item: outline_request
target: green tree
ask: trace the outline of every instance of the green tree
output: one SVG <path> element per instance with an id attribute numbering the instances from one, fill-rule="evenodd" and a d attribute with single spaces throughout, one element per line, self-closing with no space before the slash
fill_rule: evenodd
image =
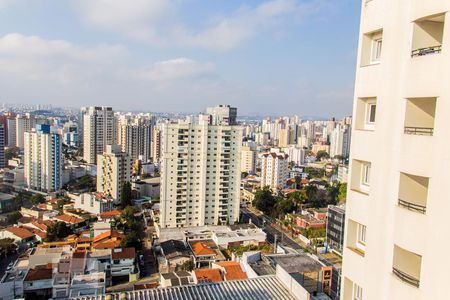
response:
<path id="1" fill-rule="evenodd" d="M 142 244 L 140 239 L 139 238 L 138 234 L 134 231 L 130 232 L 122 239 L 120 246 L 121 244 L 121 247 L 133 247 L 137 250 L 141 250 L 142 248 Z"/>
<path id="2" fill-rule="evenodd" d="M 14 243 L 14 239 L 10 238 L 3 238 L 5 239 L 0 239 L 0 249 L 3 253 L 3 250 L 6 254 L 7 253 L 17 249 L 17 245 Z"/>
<path id="3" fill-rule="evenodd" d="M 347 194 L 347 183 L 341 183 L 339 187 L 339 188 L 338 197 L 337 195 L 338 202 L 345 202 Z"/>
<path id="4" fill-rule="evenodd" d="M 316 155 L 316 159 L 319 161 L 323 159 L 323 158 L 327 159 L 330 158 L 329 154 L 324 150 L 319 150 Z"/>
<path id="5" fill-rule="evenodd" d="M 181 266 L 182 267 L 180 267 L 182 271 L 186 271 L 191 272 L 194 268 L 195 267 L 193 261 L 191 260 L 187 260 L 189 261 L 185 261 Z"/>
<path id="6" fill-rule="evenodd" d="M 132 192 L 131 183 L 129 182 L 124 182 L 123 186 L 122 187 L 121 200 L 121 204 L 122 208 L 132 205 Z"/>
<path id="7" fill-rule="evenodd" d="M 253 202 L 252 202 L 255 207 L 262 212 L 267 215 L 271 215 L 273 211 L 273 209 L 276 203 L 276 198 L 273 196 L 269 186 L 266 186 L 261 189 L 260 189 L 255 192 L 255 196 Z"/>
<path id="8" fill-rule="evenodd" d="M 21 213 L 19 211 L 15 211 L 7 215 L 7 219 L 6 219 L 8 224 L 16 224 L 18 220 L 22 217 Z"/>
<path id="9" fill-rule="evenodd" d="M 296 208 L 296 204 L 292 198 L 286 198 L 288 199 L 280 198 L 279 198 L 275 206 L 275 209 L 278 215 L 278 216 L 283 215 L 290 213 L 292 213 Z"/>
<path id="10" fill-rule="evenodd" d="M 45 201 L 45 197 L 43 195 L 39 194 L 34 194 L 30 199 L 31 203 L 35 205 L 38 204 L 44 203 Z"/>
<path id="11" fill-rule="evenodd" d="M 64 238 L 73 233 L 73 232 L 72 228 L 67 225 L 66 223 L 58 221 L 52 225 L 47 228 L 46 239 L 49 242 L 59 240 Z"/>

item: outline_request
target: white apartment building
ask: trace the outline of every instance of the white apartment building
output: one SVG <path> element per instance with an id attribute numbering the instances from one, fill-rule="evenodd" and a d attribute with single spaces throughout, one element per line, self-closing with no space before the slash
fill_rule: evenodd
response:
<path id="1" fill-rule="evenodd" d="M 6 140 L 5 131 L 6 130 L 3 124 L 0 124 L 0 168 L 4 168 L 6 166 L 5 151 L 5 144 Z"/>
<path id="2" fill-rule="evenodd" d="M 445 299 L 449 297 L 448 280 L 445 272 L 450 266 L 450 262 L 444 258 L 449 245 L 447 223 L 450 206 L 447 189 L 450 144 L 448 138 L 450 103 L 450 1 L 364 0 L 362 6 L 353 114 L 354 120 L 350 158 L 349 188 L 347 197 L 341 299 L 361 299 L 368 300 L 391 299 Z"/>
<path id="3" fill-rule="evenodd" d="M 161 130 L 159 127 L 155 127 L 152 133 L 152 137 L 151 146 L 152 147 L 151 151 L 152 161 L 155 163 L 159 163 L 161 156 Z"/>
<path id="4" fill-rule="evenodd" d="M 287 154 L 288 156 L 288 160 L 289 162 L 293 162 L 297 165 L 299 166 L 304 164 L 305 162 L 305 158 L 306 150 L 301 147 L 294 145 L 290 145 L 290 146 L 283 148 L 282 147 L 282 152 Z"/>
<path id="5" fill-rule="evenodd" d="M 122 151 L 127 153 L 131 158 L 133 160 L 137 160 L 139 159 L 145 163 L 146 162 L 150 161 L 151 155 L 151 145 L 152 129 L 151 120 L 143 117 L 135 117 L 131 119 L 127 118 L 122 118 L 119 122 L 119 137 L 118 143 L 122 146 Z"/>
<path id="6" fill-rule="evenodd" d="M 113 208 L 113 202 L 112 198 L 106 198 L 100 193 L 82 193 L 75 198 L 74 208 L 83 210 L 92 214 L 99 214 L 105 212 L 111 211 Z"/>
<path id="7" fill-rule="evenodd" d="M 15 131 L 16 129 L 15 138 L 15 146 L 19 148 L 24 148 L 24 133 L 29 132 L 34 128 L 35 128 L 37 124 L 43 124 L 46 122 L 45 119 L 37 118 L 33 115 L 26 113 L 28 114 L 22 115 L 17 115 L 15 121 Z"/>
<path id="8" fill-rule="evenodd" d="M 121 147 L 118 145 L 107 145 L 105 152 L 97 157 L 97 192 L 103 193 L 105 196 L 109 196 L 116 200 L 120 200 L 122 192 L 123 185 L 126 181 L 131 183 L 132 167 L 131 159 L 127 153 L 121 151 Z"/>
<path id="9" fill-rule="evenodd" d="M 7 124 L 7 141 L 8 141 L 6 146 L 11 147 L 15 147 L 16 145 L 16 119 L 14 118 L 8 118 L 6 122 Z"/>
<path id="10" fill-rule="evenodd" d="M 242 146 L 241 149 L 241 172 L 245 172 L 250 174 L 254 174 L 256 170 L 256 164 L 257 154 L 255 150 L 252 150 L 250 146 Z"/>
<path id="11" fill-rule="evenodd" d="M 341 156 L 345 158 L 349 156 L 351 136 L 351 125 L 343 125 L 339 124 L 330 132 L 330 157 Z"/>
<path id="12" fill-rule="evenodd" d="M 106 146 L 114 144 L 115 140 L 114 121 L 114 114 L 111 107 L 93 107 L 82 108 L 83 128 L 82 132 L 83 134 L 83 157 L 86 162 L 92 164 L 96 164 L 97 155 L 102 153 L 106 150 Z"/>
<path id="13" fill-rule="evenodd" d="M 62 148 L 61 138 L 59 134 L 50 133 L 50 125 L 37 125 L 35 132 L 24 132 L 24 173 L 26 184 L 30 189 L 47 192 L 59 191 L 62 186 L 62 167 L 61 146 Z"/>
<path id="14" fill-rule="evenodd" d="M 289 175 L 288 160 L 288 155 L 284 153 L 272 152 L 260 154 L 261 164 L 261 187 L 269 186 L 273 190 L 284 188 Z"/>
<path id="15" fill-rule="evenodd" d="M 206 110 L 206 114 L 210 115 L 210 124 L 215 125 L 236 125 L 237 123 L 237 108 L 233 107 L 229 105 L 218 105 L 214 107 L 208 107 Z"/>
<path id="16" fill-rule="evenodd" d="M 200 125 L 189 123 L 181 124 L 163 124 L 162 129 L 161 190 L 160 202 L 161 208 L 160 227 L 172 227 L 195 226 L 223 224 L 228 223 L 232 224 L 238 220 L 239 216 L 240 186 L 240 152 L 242 140 L 242 128 L 238 126 L 217 126 L 205 124 Z"/>

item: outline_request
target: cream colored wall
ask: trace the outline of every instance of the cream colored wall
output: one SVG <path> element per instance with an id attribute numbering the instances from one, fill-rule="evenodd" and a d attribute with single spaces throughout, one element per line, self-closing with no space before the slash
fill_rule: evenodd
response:
<path id="1" fill-rule="evenodd" d="M 350 165 L 351 171 L 354 159 L 372 162 L 371 185 L 369 196 L 348 189 L 346 218 L 367 225 L 366 251 L 364 258 L 344 246 L 343 261 L 343 276 L 363 287 L 363 300 L 396 299 L 444 299 L 448 297 L 447 278 L 441 271 L 450 268 L 450 261 L 442 259 L 450 245 L 446 224 L 450 203 L 447 199 L 448 171 L 450 164 L 450 146 L 448 135 L 450 124 L 450 86 L 448 82 L 450 75 L 450 22 L 445 23 L 441 53 L 411 58 L 413 27 L 412 21 L 428 16 L 450 11 L 450 1 L 432 0 L 373 0 L 368 2 L 362 1 L 359 53 L 357 61 L 361 61 L 362 35 L 383 28 L 383 48 L 380 64 L 363 67 L 357 66 L 355 87 L 354 118 L 359 118 L 356 106 L 356 99 L 366 97 L 377 97 L 377 115 L 375 131 L 353 129 Z M 433 136 L 404 135 L 406 105 L 406 98 L 437 97 Z M 400 172 L 430 178 L 426 215 L 407 210 L 398 206 Z M 419 288 L 408 285 L 393 275 L 394 244 L 422 257 Z M 344 292 L 340 299 L 348 299 L 348 290 L 344 281 Z"/>

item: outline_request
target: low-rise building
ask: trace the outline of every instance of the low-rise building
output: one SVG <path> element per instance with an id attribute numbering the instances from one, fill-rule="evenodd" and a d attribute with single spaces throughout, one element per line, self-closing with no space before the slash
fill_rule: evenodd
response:
<path id="1" fill-rule="evenodd" d="M 200 241 L 192 241 L 188 243 L 192 251 L 194 258 L 194 263 L 197 268 L 206 267 L 210 267 L 211 263 L 219 261 L 224 261 L 225 259 L 224 255 L 222 254 L 217 246 L 213 240 L 204 240 Z"/>
<path id="2" fill-rule="evenodd" d="M 343 250 L 344 233 L 345 227 L 345 206 L 337 206 L 329 205 L 328 208 L 327 224 L 326 226 L 327 230 L 326 235 L 326 241 L 331 250 L 341 255 Z"/>
<path id="3" fill-rule="evenodd" d="M 176 240 L 168 240 L 160 243 L 159 247 L 156 247 L 157 251 L 158 268 L 160 273 L 168 273 L 176 271 L 179 271 L 181 266 L 188 261 L 192 261 L 192 253 L 189 248 L 184 241 Z"/>
<path id="4" fill-rule="evenodd" d="M 92 214 L 99 214 L 113 210 L 113 199 L 109 197 L 105 197 L 100 193 L 83 193 L 75 198 L 74 208 L 82 210 L 88 212 Z"/>
<path id="5" fill-rule="evenodd" d="M 135 268 L 135 258 L 136 254 L 135 252 L 135 248 L 114 248 L 111 255 L 112 256 L 111 275 L 114 276 L 128 276 L 131 274 L 136 273 Z"/>

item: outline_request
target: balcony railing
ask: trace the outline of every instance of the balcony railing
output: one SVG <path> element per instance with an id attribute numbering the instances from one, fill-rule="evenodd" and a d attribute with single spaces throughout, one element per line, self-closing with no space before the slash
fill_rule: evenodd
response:
<path id="1" fill-rule="evenodd" d="M 422 48 L 416 49 L 411 52 L 411 57 L 423 56 L 431 54 L 440 53 L 442 48 L 441 44 L 437 46 L 433 46 Z"/>
<path id="2" fill-rule="evenodd" d="M 434 129 L 433 128 L 421 127 L 415 127 L 405 126 L 404 129 L 404 133 L 406 134 L 421 135 L 425 135 L 432 136 L 434 131 Z"/>
<path id="3" fill-rule="evenodd" d="M 421 281 L 412 276 L 394 267 L 393 266 L 393 271 L 394 275 L 404 282 L 416 287 L 419 287 Z"/>
<path id="4" fill-rule="evenodd" d="M 424 214 L 426 213 L 426 206 L 416 204 L 402 200 L 403 199 L 398 199 L 398 205 L 409 210 L 410 210 Z"/>

